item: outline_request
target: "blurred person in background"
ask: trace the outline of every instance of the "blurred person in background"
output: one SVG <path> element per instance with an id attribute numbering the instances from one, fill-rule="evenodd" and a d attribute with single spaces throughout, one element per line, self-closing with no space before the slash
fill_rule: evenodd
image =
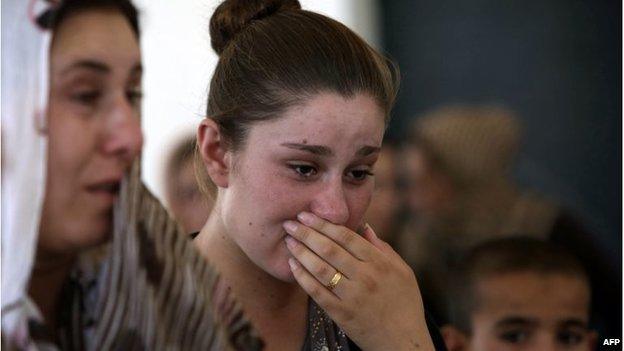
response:
<path id="1" fill-rule="evenodd" d="M 36 159 L 17 160 L 8 167 L 17 167 L 17 162 L 28 162 L 38 190 L 29 214 L 32 222 L 37 222 L 36 231 L 27 233 L 23 238 L 26 245 L 17 249 L 15 254 L 23 256 L 17 262 L 3 263 L 3 274 L 18 262 L 33 271 L 24 271 L 29 299 L 15 300 L 16 306 L 26 312 L 16 324 L 25 323 L 30 330 L 21 330 L 17 336 L 11 333 L 14 321 L 10 318 L 4 323 L 5 313 L 10 314 L 3 304 L 3 335 L 17 347 L 26 347 L 27 339 L 21 339 L 29 332 L 37 342 L 68 348 L 76 346 L 71 326 L 72 311 L 63 294 L 78 253 L 106 242 L 112 230 L 112 209 L 119 190 L 121 179 L 141 150 L 142 142 L 139 113 L 141 97 L 141 59 L 137 13 L 129 1 L 104 1 L 84 3 L 73 1 L 46 4 L 41 16 L 35 18 L 33 13 L 36 2 L 22 2 L 8 5 L 9 10 L 19 14 L 16 29 L 21 26 L 37 40 L 31 41 L 39 47 L 30 48 L 34 58 L 44 57 L 43 62 L 30 62 L 32 75 L 25 79 L 44 98 L 21 101 L 20 90 L 2 102 L 28 110 L 22 118 L 36 117 L 31 123 L 38 128 L 31 137 L 42 147 Z M 14 250 L 7 251 L 10 238 L 19 228 L 15 227 L 3 232 L 3 254 L 12 255 Z M 3 111 L 3 118 L 14 118 L 13 111 Z M 19 203 L 21 197 L 17 193 L 12 200 Z M 18 54 L 17 42 L 10 52 Z M 21 284 L 17 279 L 7 284 Z M 3 295 L 7 283 L 3 280 Z"/>
<path id="2" fill-rule="evenodd" d="M 400 188 L 401 161 L 400 156 L 399 145 L 392 140 L 385 138 L 377 161 L 374 166 L 375 186 L 372 197 L 371 202 L 365 215 L 365 219 L 379 234 L 380 238 L 394 246 L 394 241 L 401 226 L 402 215 L 406 204 L 404 192 Z"/>
<path id="3" fill-rule="evenodd" d="M 201 229 L 209 215 L 213 205 L 212 199 L 201 192 L 195 175 L 194 160 L 196 145 L 196 137 L 192 135 L 184 137 L 181 141 L 177 143 L 167 162 L 165 169 L 166 189 L 166 199 L 173 216 L 180 224 L 186 233 L 193 233 L 197 232 Z"/>
<path id="4" fill-rule="evenodd" d="M 557 350 L 571 350 L 584 351 L 595 350 L 597 334 L 589 328 L 591 290 L 588 277 L 580 261 L 566 250 L 558 246 L 531 237 L 513 237 L 493 240 L 479 245 L 462 258 L 454 270 L 448 303 L 450 320 L 448 324 L 442 327 L 442 332 L 448 351 L 485 351 L 530 350 L 540 351 Z"/>
<path id="5" fill-rule="evenodd" d="M 220 350 L 235 341 L 234 334 L 247 338 L 252 328 L 241 318 L 212 308 L 225 301 L 213 295 L 215 273 L 206 266 L 185 238 L 168 228 L 178 228 L 171 220 L 160 215 L 165 209 L 148 195 L 131 197 L 128 178 L 139 181 L 138 160 L 143 141 L 140 120 L 142 70 L 137 11 L 129 0 L 68 0 L 53 2 L 8 0 L 2 2 L 2 145 L 2 347 L 9 349 L 83 350 L 106 349 L 140 349 L 197 347 L 207 349 L 216 344 Z M 197 328 L 172 319 L 171 311 L 197 316 L 191 321 L 204 329 L 198 337 Z M 136 206 L 124 212 L 122 206 L 138 204 L 137 198 L 148 210 Z M 156 247 L 165 247 L 165 243 L 177 249 L 165 252 L 156 251 Z M 133 164 L 135 178 L 127 175 Z M 164 290 L 170 294 L 163 303 Z M 154 230 L 154 219 L 160 227 Z M 181 289 L 192 294 L 181 295 Z"/>
<path id="6" fill-rule="evenodd" d="M 520 142 L 521 134 L 520 122 L 510 110 L 496 106 L 446 106 L 430 112 L 415 121 L 405 156 L 409 202 L 411 213 L 409 222 L 398 241 L 399 252 L 416 271 L 424 298 L 440 322 L 445 320 L 444 297 L 448 290 L 449 268 L 458 258 L 477 245 L 490 239 L 522 234 L 559 243 L 577 255 L 585 266 L 591 279 L 596 322 L 601 332 L 614 336 L 621 324 L 619 309 L 621 297 L 608 285 L 615 272 L 605 259 L 596 242 L 570 214 L 556 204 L 533 192 L 522 189 L 513 181 L 510 174 Z"/>

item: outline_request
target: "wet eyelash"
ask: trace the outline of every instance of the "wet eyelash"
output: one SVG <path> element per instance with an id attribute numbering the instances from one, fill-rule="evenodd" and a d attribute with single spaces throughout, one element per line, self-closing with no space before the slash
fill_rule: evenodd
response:
<path id="1" fill-rule="evenodd" d="M 72 99 L 73 99 L 81 103 L 87 103 L 87 104 L 95 102 L 101 95 L 102 94 L 98 91 L 93 90 L 95 91 L 87 91 L 76 93 L 72 95 Z"/>
<path id="2" fill-rule="evenodd" d="M 307 179 L 315 175 L 318 171 L 315 166 L 304 164 L 288 164 L 288 167 L 291 169 L 300 176 Z M 307 175 L 302 173 L 298 171 L 298 169 L 303 167 L 307 167 L 311 169 L 311 174 Z"/>
<path id="3" fill-rule="evenodd" d="M 363 173 L 364 178 L 367 177 L 374 176 L 374 173 L 370 170 L 353 170 L 349 173 L 359 172 Z"/>
<path id="4" fill-rule="evenodd" d="M 130 99 L 139 100 L 143 98 L 143 92 L 140 90 L 131 90 L 127 92 L 127 95 Z"/>
<path id="5" fill-rule="evenodd" d="M 372 171 L 367 169 L 365 170 L 351 170 L 346 176 L 348 181 L 354 184 L 363 184 L 374 175 Z M 356 172 L 359 174 L 354 174 Z"/>

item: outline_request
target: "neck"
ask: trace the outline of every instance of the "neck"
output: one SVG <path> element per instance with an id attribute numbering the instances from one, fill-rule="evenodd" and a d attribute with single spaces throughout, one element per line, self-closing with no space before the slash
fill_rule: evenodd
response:
<path id="1" fill-rule="evenodd" d="M 195 239 L 195 243 L 202 254 L 220 273 L 225 282 L 231 289 L 237 302 L 241 304 L 246 315 L 258 330 L 267 344 L 267 349 L 280 349 L 275 345 L 283 344 L 283 340 L 273 343 L 272 338 L 283 338 L 283 334 L 288 334 L 295 339 L 295 344 L 303 341 L 306 321 L 308 296 L 299 286 L 296 282 L 285 282 L 274 277 L 252 262 L 226 231 L 220 216 L 218 207 L 215 206 L 206 224 Z"/>
<path id="2" fill-rule="evenodd" d="M 56 330 L 57 313 L 57 309 L 60 296 L 63 285 L 68 276 L 75 259 L 75 255 L 69 254 L 45 253 L 39 248 L 37 253 L 33 270 L 29 284 L 29 294 L 40 310 L 43 316 L 45 322 L 51 331 Z"/>

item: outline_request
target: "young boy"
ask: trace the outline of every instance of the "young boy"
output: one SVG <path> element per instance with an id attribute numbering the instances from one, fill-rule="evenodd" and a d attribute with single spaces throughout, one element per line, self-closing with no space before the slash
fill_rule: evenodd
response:
<path id="1" fill-rule="evenodd" d="M 449 308 L 450 324 L 442 328 L 442 333 L 449 351 L 468 350 L 593 350 L 596 343 L 596 333 L 588 329 L 590 306 L 590 289 L 587 276 L 579 261 L 565 250 L 548 243 L 531 238 L 515 237 L 488 242 L 474 249 L 458 267 Z"/>

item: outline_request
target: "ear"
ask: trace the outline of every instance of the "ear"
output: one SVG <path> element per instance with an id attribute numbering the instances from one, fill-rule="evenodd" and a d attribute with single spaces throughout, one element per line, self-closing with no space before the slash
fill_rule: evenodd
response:
<path id="1" fill-rule="evenodd" d="M 207 173 L 215 184 L 219 187 L 226 188 L 228 185 L 228 178 L 230 170 L 229 155 L 218 125 L 211 118 L 205 118 L 199 125 L 197 133 L 197 141 L 199 150 Z"/>
<path id="2" fill-rule="evenodd" d="M 443 338 L 448 351 L 459 351 L 468 350 L 468 338 L 463 332 L 451 325 L 444 325 L 440 330 L 441 334 Z"/>

